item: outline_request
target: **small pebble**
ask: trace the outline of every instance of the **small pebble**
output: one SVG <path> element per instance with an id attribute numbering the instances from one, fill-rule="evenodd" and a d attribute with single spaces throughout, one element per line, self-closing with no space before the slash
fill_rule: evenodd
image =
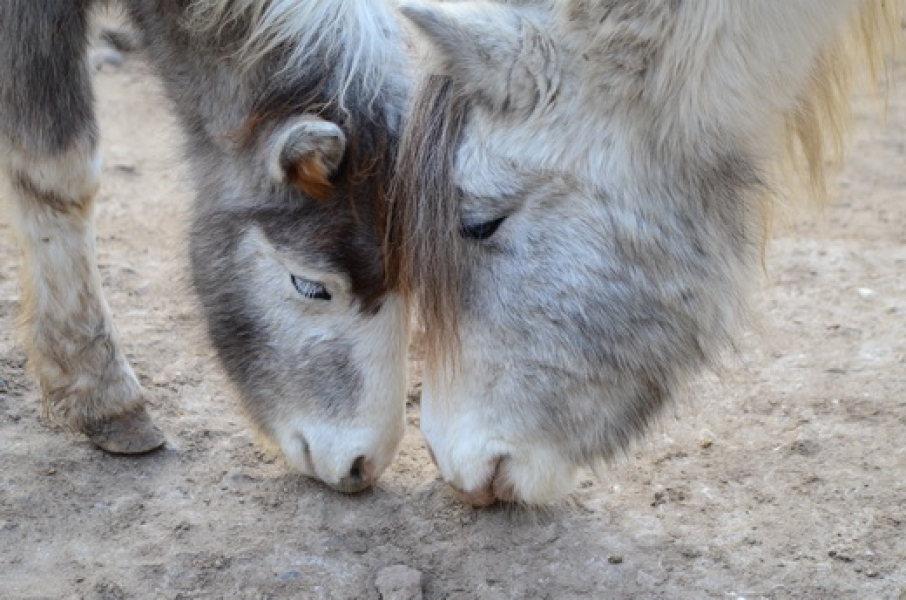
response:
<path id="1" fill-rule="evenodd" d="M 623 557 L 621 556 L 615 555 L 609 557 L 608 560 L 609 563 L 614 565 L 623 563 Z"/>
<path id="2" fill-rule="evenodd" d="M 378 573 L 375 584 L 381 600 L 421 600 L 423 596 L 422 587 L 422 572 L 405 565 L 395 565 L 381 569 Z"/>

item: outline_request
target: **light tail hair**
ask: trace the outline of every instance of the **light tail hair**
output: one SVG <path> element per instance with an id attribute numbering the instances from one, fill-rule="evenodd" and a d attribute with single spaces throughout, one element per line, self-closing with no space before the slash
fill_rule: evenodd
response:
<path id="1" fill-rule="evenodd" d="M 889 60 L 903 43 L 903 16 L 906 12 L 903 0 L 861 0 L 861 6 L 839 38 L 834 40 L 822 51 L 811 74 L 809 86 L 800 97 L 794 109 L 785 116 L 786 129 L 784 137 L 785 151 L 780 157 L 780 170 L 784 180 L 796 188 L 796 183 L 804 185 L 812 198 L 822 203 L 827 196 L 828 165 L 838 164 L 843 157 L 851 115 L 853 84 L 860 81 L 884 87 L 890 85 Z"/>

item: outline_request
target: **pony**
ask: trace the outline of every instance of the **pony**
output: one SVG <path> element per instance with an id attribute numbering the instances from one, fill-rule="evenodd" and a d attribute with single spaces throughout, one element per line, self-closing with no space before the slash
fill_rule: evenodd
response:
<path id="1" fill-rule="evenodd" d="M 426 359 L 420 424 L 439 471 L 467 503 L 480 506 L 502 501 L 538 504 L 553 502 L 573 490 L 580 469 L 597 469 L 627 448 L 658 416 L 696 372 L 713 365 L 747 315 L 747 299 L 758 276 L 770 215 L 786 165 L 803 165 L 805 183 L 820 191 L 823 165 L 844 123 L 850 67 L 863 47 L 875 66 L 899 33 L 898 2 L 875 0 L 518 0 L 439 3 L 410 0 L 400 10 L 417 33 L 425 64 L 402 135 L 391 227 L 399 230 L 398 263 L 401 289 L 410 294 L 425 329 Z"/>
<path id="2" fill-rule="evenodd" d="M 93 206 L 101 171 L 98 134 L 86 57 L 90 12 L 100 4 L 117 4 L 131 20 L 182 126 L 195 191 L 189 245 L 192 282 L 200 300 L 210 339 L 255 426 L 281 449 L 292 467 L 339 490 L 352 493 L 370 485 L 391 462 L 404 431 L 408 318 L 405 302 L 386 272 L 383 248 L 388 192 L 401 120 L 410 96 L 405 45 L 390 6 L 366 0 L 129 0 L 114 3 L 89 0 L 5 0 L 0 7 L 0 169 L 4 197 L 22 253 L 22 338 L 49 416 L 114 454 L 144 453 L 160 447 L 166 439 L 148 413 L 141 388 L 118 339 L 96 267 Z"/>

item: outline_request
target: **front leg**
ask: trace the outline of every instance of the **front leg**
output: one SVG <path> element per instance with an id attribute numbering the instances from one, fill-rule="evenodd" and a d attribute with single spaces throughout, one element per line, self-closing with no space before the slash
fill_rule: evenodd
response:
<path id="1" fill-rule="evenodd" d="M 45 401 L 46 413 L 74 430 L 87 434 L 94 443 L 112 453 L 143 453 L 161 446 L 166 440 L 148 416 L 140 386 L 117 341 L 110 313 L 102 291 L 95 255 L 94 204 L 101 164 L 97 155 L 97 129 L 86 57 L 89 2 L 36 2 L 32 0 L 5 0 L 0 3 L 0 183 L 0 196 L 7 200 L 23 256 L 22 281 L 22 331 L 30 366 L 37 376 Z"/>
<path id="2" fill-rule="evenodd" d="M 6 165 L 11 192 L 13 224 L 18 236 L 23 257 L 22 280 L 23 335 L 31 367 L 37 376 L 44 399 L 46 415 L 83 434 L 107 452 L 127 454 L 148 452 L 162 445 L 165 439 L 146 412 L 141 388 L 117 341 L 110 312 L 104 297 L 96 264 L 93 207 L 98 178 L 98 160 L 92 145 L 83 144 L 54 157 L 27 157 L 14 152 Z"/>

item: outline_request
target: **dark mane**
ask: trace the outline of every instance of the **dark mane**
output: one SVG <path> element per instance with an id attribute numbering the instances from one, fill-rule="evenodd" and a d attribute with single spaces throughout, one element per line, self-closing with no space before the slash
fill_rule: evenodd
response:
<path id="1" fill-rule="evenodd" d="M 466 114 L 466 103 L 447 76 L 430 75 L 422 81 L 415 95 L 411 111 L 404 127 L 391 192 L 392 201 L 386 246 L 387 272 L 414 306 L 418 320 L 425 331 L 426 366 L 430 369 L 456 365 L 459 345 L 457 330 L 465 255 L 460 235 L 458 195 L 453 176 L 456 154 Z"/>

